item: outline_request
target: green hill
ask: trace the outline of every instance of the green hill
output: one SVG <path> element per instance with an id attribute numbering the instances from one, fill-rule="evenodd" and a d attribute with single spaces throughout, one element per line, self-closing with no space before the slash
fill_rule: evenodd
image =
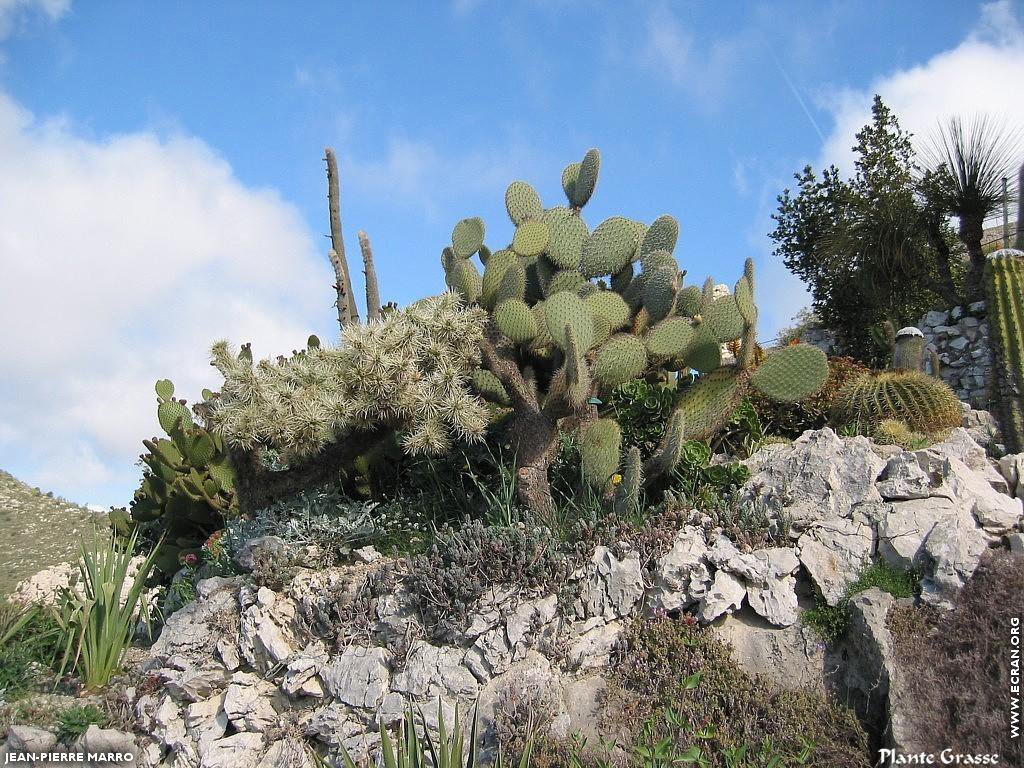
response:
<path id="1" fill-rule="evenodd" d="M 96 523 L 104 524 L 105 519 L 103 515 L 27 485 L 0 469 L 0 594 L 8 594 L 18 582 L 44 568 L 74 559 L 78 552 L 79 534 L 90 534 Z"/>

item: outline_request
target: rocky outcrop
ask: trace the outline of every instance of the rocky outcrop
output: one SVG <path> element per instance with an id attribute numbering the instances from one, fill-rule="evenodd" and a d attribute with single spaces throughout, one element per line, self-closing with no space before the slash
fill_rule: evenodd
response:
<path id="1" fill-rule="evenodd" d="M 284 587 L 255 586 L 247 577 L 213 578 L 198 583 L 198 599 L 170 616 L 141 671 L 157 684 L 135 698 L 145 764 L 217 766 L 277 764 L 305 759 L 283 732 L 303 734 L 336 753 L 342 746 L 356 757 L 369 755 L 379 743 L 378 728 L 398 720 L 408 699 L 421 704 L 430 722 L 479 701 L 486 730 L 517 690 L 544 697 L 553 727 L 564 733 L 591 727 L 605 668 L 628 623 L 638 617 L 688 610 L 730 643 L 743 669 L 787 685 L 824 686 L 831 675 L 842 674 L 850 691 L 869 690 L 882 669 L 894 712 L 900 707 L 884 626 L 889 597 L 870 592 L 854 599 L 855 642 L 845 652 L 862 661 L 852 665 L 832 656 L 800 621 L 802 597 L 817 589 L 829 604 L 838 605 L 863 567 L 879 556 L 897 568 L 922 572 L 925 598 L 943 607 L 970 576 L 986 548 L 1019 542 L 1023 505 L 1005 492 L 1015 487 L 1004 466 L 996 467 L 965 430 L 957 430 L 943 443 L 914 453 L 875 446 L 863 438 L 841 438 L 828 429 L 807 433 L 789 446 L 773 446 L 748 460 L 752 475 L 737 497 L 742 508 L 784 522 L 789 534 L 764 550 L 741 547 L 721 533 L 687 525 L 676 531 L 668 549 L 648 563 L 626 541 L 596 548 L 557 594 L 524 594 L 512 585 L 492 584 L 457 634 L 442 645 L 421 622 L 416 602 L 401 581 L 377 594 L 369 586 L 392 565 L 374 552 L 365 552 L 351 565 L 320 569 L 302 568 Z M 241 555 L 253 563 L 282 543 L 267 539 L 251 542 Z"/>

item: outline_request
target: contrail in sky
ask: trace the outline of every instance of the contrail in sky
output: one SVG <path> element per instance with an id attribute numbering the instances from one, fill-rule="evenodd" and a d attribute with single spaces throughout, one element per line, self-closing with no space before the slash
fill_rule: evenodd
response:
<path id="1" fill-rule="evenodd" d="M 782 66 L 780 60 L 773 54 L 771 55 L 790 90 L 824 144 L 826 140 L 821 130 L 794 84 Z"/>

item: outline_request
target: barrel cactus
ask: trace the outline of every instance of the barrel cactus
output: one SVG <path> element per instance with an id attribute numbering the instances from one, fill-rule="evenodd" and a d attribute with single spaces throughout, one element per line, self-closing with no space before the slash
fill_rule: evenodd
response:
<path id="1" fill-rule="evenodd" d="M 591 229 L 580 214 L 598 184 L 601 157 L 593 148 L 581 160 L 566 167 L 561 178 L 568 205 L 544 208 L 536 191 L 526 181 L 513 181 L 505 195 L 506 208 L 515 229 L 510 245 L 493 251 L 486 247 L 484 222 L 473 216 L 457 223 L 441 257 L 448 287 L 487 311 L 489 320 L 482 348 L 484 368 L 494 377 L 479 377 L 481 394 L 495 402 L 511 405 L 520 499 L 541 515 L 552 510 L 546 471 L 554 456 L 560 430 L 578 430 L 586 478 L 619 507 L 635 502 L 641 477 L 648 482 L 673 468 L 685 440 L 708 438 L 721 428 L 751 387 L 779 400 L 794 401 L 819 391 L 827 376 L 827 361 L 819 350 L 803 344 L 782 348 L 764 357 L 755 354 L 757 313 L 753 264 L 749 259 L 733 292 L 719 292 L 711 278 L 701 285 L 687 285 L 673 253 L 680 229 L 675 219 L 665 214 L 649 224 L 614 215 Z M 619 425 L 600 407 L 614 387 L 645 376 L 667 382 L 688 381 L 692 370 L 698 378 L 683 391 L 660 448 L 641 468 L 631 454 L 623 458 Z M 731 343 L 737 354 L 723 353 L 723 346 Z M 480 269 L 472 259 L 479 253 Z"/>
<path id="2" fill-rule="evenodd" d="M 833 410 L 833 421 L 839 425 L 855 424 L 871 432 L 884 420 L 899 420 L 914 432 L 933 434 L 959 426 L 962 420 L 961 405 L 954 392 L 942 381 L 918 371 L 883 371 L 875 374 L 865 374 L 847 383 L 838 393 Z"/>
<path id="3" fill-rule="evenodd" d="M 1024 450 L 1024 251 L 1012 249 L 1001 249 L 990 255 L 987 260 L 984 278 L 993 356 L 993 390 L 992 409 L 996 412 L 1004 442 L 1008 451 L 1017 452 Z"/>
<path id="4" fill-rule="evenodd" d="M 203 541 L 223 526 L 223 519 L 235 510 L 234 473 L 226 455 L 221 437 L 196 424 L 184 400 L 174 400 L 174 385 L 168 379 L 156 382 L 158 422 L 167 436 L 142 441 L 148 451 L 141 458 L 145 466 L 144 478 L 130 505 L 131 523 L 155 526 L 164 539 L 156 565 L 164 574 L 174 573 L 182 555 L 199 549 Z M 125 524 L 130 521 L 115 519 L 114 523 Z"/>

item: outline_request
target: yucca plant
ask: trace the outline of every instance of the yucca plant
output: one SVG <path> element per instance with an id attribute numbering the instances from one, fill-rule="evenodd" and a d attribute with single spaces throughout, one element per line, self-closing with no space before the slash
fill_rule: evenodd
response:
<path id="1" fill-rule="evenodd" d="M 19 603 L 2 600 L 0 604 L 0 650 L 2 650 L 13 637 L 17 635 L 20 631 L 41 609 L 35 605 L 24 605 Z"/>
<path id="2" fill-rule="evenodd" d="M 480 765 L 479 732 L 479 706 L 474 706 L 471 726 L 467 741 L 464 735 L 458 707 L 456 705 L 452 729 L 448 730 L 439 699 L 438 706 L 438 725 L 436 738 L 432 735 L 422 711 L 409 702 L 403 718 L 400 722 L 397 736 L 393 738 L 383 722 L 380 726 L 381 748 L 381 763 L 384 768 L 476 768 Z M 527 725 L 527 736 L 523 752 L 517 768 L 528 768 L 532 755 L 533 729 L 532 723 Z M 343 745 L 340 753 L 346 768 L 358 768 L 356 763 Z M 492 768 L 505 768 L 504 756 L 499 746 Z M 464 750 L 464 745 L 468 740 L 468 751 Z M 419 724 L 416 715 L 417 710 L 419 714 Z"/>
<path id="3" fill-rule="evenodd" d="M 70 671 L 76 672 L 87 690 L 101 689 L 119 669 L 132 635 L 136 613 L 149 623 L 148 605 L 141 597 L 154 563 L 160 544 L 144 559 L 134 576 L 128 574 L 137 538 L 137 531 L 126 538 L 112 534 L 105 540 L 95 538 L 87 545 L 83 539 L 79 564 L 80 584 L 77 589 L 65 589 L 61 597 L 58 619 L 64 636 L 63 651 L 60 674 Z M 123 594 L 130 577 L 130 585 Z"/>

